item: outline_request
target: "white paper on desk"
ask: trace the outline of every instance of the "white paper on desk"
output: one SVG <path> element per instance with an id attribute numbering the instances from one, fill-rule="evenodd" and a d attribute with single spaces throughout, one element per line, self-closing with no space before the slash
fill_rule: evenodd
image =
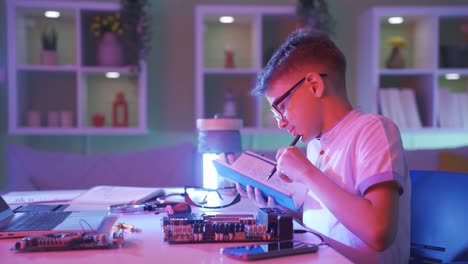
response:
<path id="1" fill-rule="evenodd" d="M 114 186 L 97 186 L 90 189 L 74 199 L 71 204 L 79 203 L 84 204 L 105 204 L 109 205 L 113 204 L 136 203 L 143 202 L 153 197 L 163 195 L 165 191 L 159 188 L 142 187 Z"/>
<path id="2" fill-rule="evenodd" d="M 46 191 L 26 191 L 10 192 L 2 196 L 5 201 L 9 204 L 39 203 L 54 202 L 61 203 L 65 203 L 69 202 L 87 190 L 48 190 Z"/>

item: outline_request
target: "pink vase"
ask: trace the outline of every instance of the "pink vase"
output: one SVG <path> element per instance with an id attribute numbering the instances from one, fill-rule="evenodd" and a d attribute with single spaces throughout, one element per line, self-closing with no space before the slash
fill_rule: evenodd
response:
<path id="1" fill-rule="evenodd" d="M 119 40 L 115 34 L 110 32 L 105 32 L 99 41 L 97 48 L 97 64 L 101 66 L 121 66 L 123 63 L 123 51 L 122 46 Z"/>
<path id="2" fill-rule="evenodd" d="M 52 50 L 42 50 L 40 60 L 42 65 L 47 65 L 49 66 L 58 64 L 58 55 L 56 51 Z"/>

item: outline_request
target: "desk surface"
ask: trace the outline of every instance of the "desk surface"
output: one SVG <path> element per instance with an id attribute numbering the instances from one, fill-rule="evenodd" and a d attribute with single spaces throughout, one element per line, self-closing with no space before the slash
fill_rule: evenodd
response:
<path id="1" fill-rule="evenodd" d="M 29 264 L 42 263 L 46 264 L 63 263 L 77 264 L 88 263 L 106 263 L 110 262 L 114 264 L 123 263 L 204 263 L 248 263 L 229 258 L 220 254 L 220 249 L 224 247 L 252 244 L 254 243 L 211 243 L 189 244 L 169 244 L 163 241 L 164 236 L 161 226 L 161 219 L 165 214 L 156 215 L 150 212 L 135 214 L 120 214 L 118 221 L 132 224 L 143 231 L 136 233 L 125 233 L 125 242 L 122 248 L 115 249 L 93 250 L 55 251 L 44 252 L 22 253 L 9 250 L 18 239 L 0 239 L 1 263 L 25 263 Z M 350 261 L 329 246 L 320 246 L 318 253 L 292 256 L 258 261 L 254 263 L 351 263 Z M 256 213 L 257 209 L 249 200 L 243 199 L 240 203 L 220 211 L 224 213 Z M 305 234 L 295 234 L 294 238 L 303 242 L 317 243 L 321 242 L 314 235 L 307 233 Z M 104 205 L 76 205 L 72 203 L 70 209 L 100 209 L 107 207 Z"/>

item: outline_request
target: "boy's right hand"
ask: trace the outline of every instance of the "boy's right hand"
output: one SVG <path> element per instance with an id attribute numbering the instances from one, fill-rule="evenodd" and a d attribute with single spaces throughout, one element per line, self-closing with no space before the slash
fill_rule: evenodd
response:
<path id="1" fill-rule="evenodd" d="M 262 192 L 258 188 L 254 188 L 250 185 L 247 185 L 245 190 L 240 183 L 236 183 L 236 188 L 240 195 L 248 198 L 255 203 L 258 207 L 263 208 L 271 207 L 276 207 L 276 205 L 273 196 L 268 196 L 265 200 L 265 197 Z"/>

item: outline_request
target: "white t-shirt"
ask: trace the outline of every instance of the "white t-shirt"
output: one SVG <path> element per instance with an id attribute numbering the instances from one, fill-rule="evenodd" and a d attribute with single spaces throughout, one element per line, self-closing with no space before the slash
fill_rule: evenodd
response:
<path id="1" fill-rule="evenodd" d="M 397 235 L 392 245 L 381 253 L 373 250 L 351 232 L 337 220 L 317 197 L 310 190 L 304 204 L 303 221 L 305 225 L 332 239 L 329 244 L 356 263 L 408 263 L 410 247 L 410 206 L 411 186 L 399 129 L 392 121 L 383 116 L 372 114 L 364 114 L 357 110 L 353 110 L 349 113 L 331 129 L 322 135 L 320 140 L 314 140 L 307 145 L 307 155 L 309 160 L 337 184 L 351 194 L 362 196 L 368 188 L 378 183 L 388 181 L 396 181 L 400 187 L 398 226 Z M 349 213 L 353 213 L 353 209 L 349 207 Z"/>

